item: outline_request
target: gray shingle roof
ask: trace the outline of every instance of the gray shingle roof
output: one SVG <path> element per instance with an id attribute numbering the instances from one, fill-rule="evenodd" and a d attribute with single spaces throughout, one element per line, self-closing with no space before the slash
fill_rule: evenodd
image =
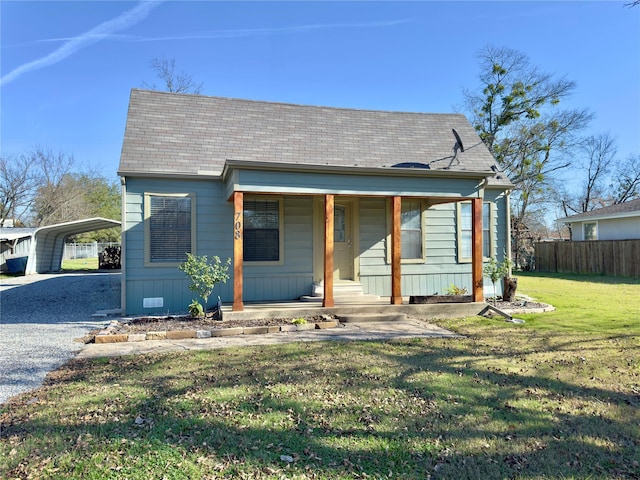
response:
<path id="1" fill-rule="evenodd" d="M 200 172 L 221 172 L 226 160 L 235 160 L 339 166 L 388 167 L 399 164 L 427 164 L 432 169 L 444 169 L 451 164 L 450 171 L 477 171 L 490 172 L 496 163 L 463 114 L 431 114 L 360 110 L 298 105 L 170 93 L 132 89 L 119 170 L 119 174 L 173 174 L 196 175 Z M 451 162 L 455 139 L 452 133 L 454 127 L 464 143 L 465 151 L 458 153 L 456 161 Z M 505 175 L 498 183 L 509 184 Z"/>
<path id="2" fill-rule="evenodd" d="M 598 219 L 602 219 L 610 217 L 612 218 L 626 216 L 634 216 L 634 213 L 640 216 L 640 198 L 637 199 L 614 205 L 567 217 L 562 219 L 565 223 L 591 219 L 593 220 Z"/>

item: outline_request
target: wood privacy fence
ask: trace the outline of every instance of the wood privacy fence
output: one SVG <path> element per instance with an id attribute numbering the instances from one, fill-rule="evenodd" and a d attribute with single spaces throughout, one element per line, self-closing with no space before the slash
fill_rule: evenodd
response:
<path id="1" fill-rule="evenodd" d="M 557 242 L 540 242 L 535 244 L 535 271 L 546 272 L 600 274 L 616 276 L 624 276 L 640 278 L 640 240 L 611 240 L 609 241 L 579 241 Z"/>

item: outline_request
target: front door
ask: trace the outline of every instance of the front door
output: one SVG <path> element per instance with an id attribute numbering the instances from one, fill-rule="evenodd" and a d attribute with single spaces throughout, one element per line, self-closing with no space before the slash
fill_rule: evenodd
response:
<path id="1" fill-rule="evenodd" d="M 352 211 L 352 210 L 351 204 L 335 204 L 334 209 L 334 281 L 347 280 L 353 280 L 353 266 L 354 262 L 353 253 Z"/>

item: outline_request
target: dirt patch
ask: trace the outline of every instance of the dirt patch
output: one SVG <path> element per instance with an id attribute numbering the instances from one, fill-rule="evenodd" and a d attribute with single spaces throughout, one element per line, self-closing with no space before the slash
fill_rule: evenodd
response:
<path id="1" fill-rule="evenodd" d="M 206 318 L 194 318 L 190 316 L 141 317 L 128 320 L 121 320 L 112 322 L 108 329 L 112 334 L 128 334 L 145 333 L 153 331 L 210 330 L 239 327 L 270 326 L 279 326 L 292 324 L 293 318 L 276 318 L 260 319 L 238 320 L 217 320 L 209 313 Z M 306 323 L 315 323 L 334 319 L 319 315 L 311 317 L 305 317 Z M 90 333 L 95 335 L 98 331 Z"/>
<path id="2" fill-rule="evenodd" d="M 214 318 L 213 313 L 208 313 L 207 317 L 195 318 L 188 315 L 180 316 L 147 316 L 120 320 L 111 322 L 107 329 L 111 334 L 129 334 L 144 333 L 156 331 L 210 330 L 239 327 L 276 326 L 291 325 L 294 318 L 274 318 L 260 319 L 226 320 L 221 321 Z M 502 310 L 523 310 L 545 308 L 547 304 L 531 301 L 522 300 L 515 302 L 507 302 L 497 301 L 496 307 Z M 306 323 L 315 323 L 335 319 L 327 315 L 318 315 L 310 317 L 305 317 Z M 98 333 L 98 330 L 90 333 L 90 337 Z"/>
<path id="3" fill-rule="evenodd" d="M 513 302 L 508 302 L 498 301 L 495 306 L 502 310 L 531 310 L 549 307 L 548 304 L 532 301 L 524 300 Z M 492 301 L 488 299 L 487 304 L 494 305 Z"/>

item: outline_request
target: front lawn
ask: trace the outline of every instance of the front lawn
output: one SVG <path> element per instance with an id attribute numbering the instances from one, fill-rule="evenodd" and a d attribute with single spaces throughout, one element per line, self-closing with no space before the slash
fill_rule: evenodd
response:
<path id="1" fill-rule="evenodd" d="M 519 291 L 556 305 L 557 312 L 524 316 L 524 326 L 476 317 L 437 323 L 468 336 L 460 339 L 430 339 L 387 342 L 307 343 L 72 362 L 51 375 L 47 386 L 22 396 L 0 410 L 0 478 L 169 478 L 336 479 L 340 478 L 481 479 L 505 478 L 622 479 L 640 477 L 640 283 L 598 277 L 575 279 L 528 274 L 520 276 Z"/>
<path id="2" fill-rule="evenodd" d="M 63 271 L 70 271 L 93 270 L 98 270 L 99 264 L 98 257 L 91 257 L 93 258 L 71 259 L 66 259 L 62 261 L 61 267 Z"/>

